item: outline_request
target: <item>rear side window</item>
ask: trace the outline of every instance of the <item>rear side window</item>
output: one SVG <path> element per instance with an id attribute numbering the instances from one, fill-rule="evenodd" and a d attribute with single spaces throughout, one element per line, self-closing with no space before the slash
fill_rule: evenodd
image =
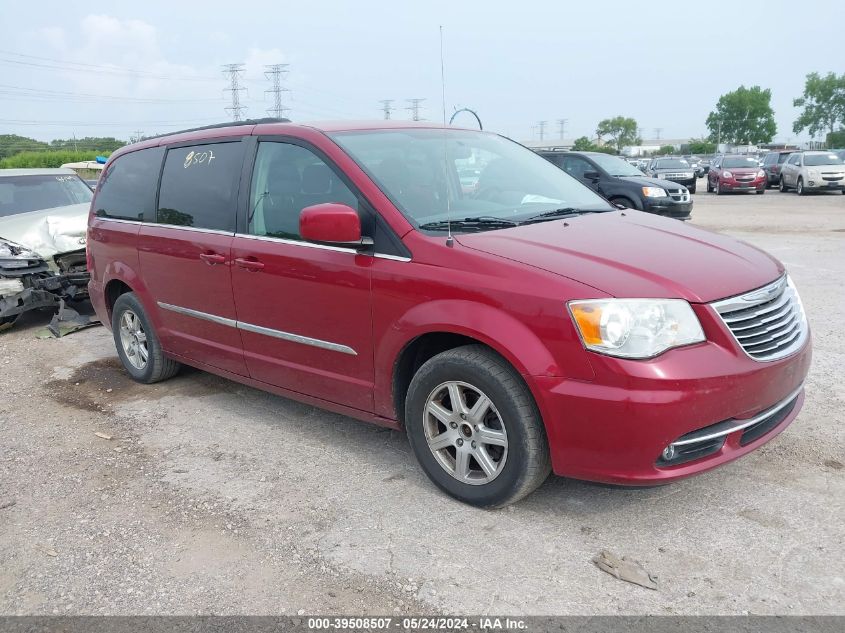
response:
<path id="1" fill-rule="evenodd" d="M 778 164 L 780 164 L 785 163 L 789 156 L 789 154 L 780 154 L 778 157 Z"/>
<path id="2" fill-rule="evenodd" d="M 244 149 L 242 141 L 172 148 L 168 150 L 161 181 L 157 222 L 163 224 L 234 232 L 238 190 Z"/>
<path id="3" fill-rule="evenodd" d="M 100 217 L 139 221 L 150 221 L 154 218 L 156 189 L 164 148 L 155 147 L 132 152 L 118 157 L 99 181 L 94 203 L 95 215 Z"/>

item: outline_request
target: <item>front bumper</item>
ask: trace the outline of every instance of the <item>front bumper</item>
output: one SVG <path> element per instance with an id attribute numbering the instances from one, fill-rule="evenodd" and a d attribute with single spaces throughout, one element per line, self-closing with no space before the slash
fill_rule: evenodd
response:
<path id="1" fill-rule="evenodd" d="M 643 203 L 644 205 L 644 211 L 660 215 L 677 219 L 689 219 L 693 205 L 692 199 L 686 202 L 679 202 L 674 200 L 669 196 L 661 198 L 645 198 Z"/>
<path id="2" fill-rule="evenodd" d="M 631 361 L 587 352 L 596 377 L 589 382 L 547 377 L 531 377 L 532 386 L 546 424 L 555 474 L 586 480 L 632 485 L 649 485 L 666 483 L 703 472 L 745 455 L 775 437 L 795 419 L 804 401 L 803 386 L 812 356 L 810 336 L 799 351 L 785 359 L 764 363 L 749 358 L 718 322 L 710 306 L 694 305 L 708 339 L 706 343 L 675 349 L 651 360 Z M 663 458 L 665 448 L 705 430 L 721 429 L 736 427 L 711 446 L 689 445 L 703 452 L 679 463 Z M 795 394 L 792 402 L 765 420 L 751 420 Z M 743 428 L 743 421 L 767 423 Z"/>
<path id="3" fill-rule="evenodd" d="M 815 179 L 808 179 L 805 183 L 804 187 L 806 190 L 819 191 L 841 191 L 845 190 L 845 178 L 835 181 L 826 181 L 820 177 Z"/>
<path id="4" fill-rule="evenodd" d="M 756 191 L 765 190 L 767 183 L 767 177 L 759 177 L 749 181 L 737 181 L 736 179 L 728 178 L 721 178 L 719 182 L 723 190 L 732 191 Z"/>

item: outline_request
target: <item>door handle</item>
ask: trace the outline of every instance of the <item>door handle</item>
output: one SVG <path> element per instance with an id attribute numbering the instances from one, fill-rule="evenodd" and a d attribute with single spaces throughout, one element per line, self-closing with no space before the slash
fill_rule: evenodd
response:
<path id="1" fill-rule="evenodd" d="M 261 270 L 265 267 L 263 263 L 253 258 L 236 258 L 234 261 L 238 266 L 247 270 L 256 272 Z"/>
<path id="2" fill-rule="evenodd" d="M 200 253 L 199 258 L 203 261 L 210 265 L 223 264 L 226 260 L 224 255 L 215 253 Z"/>

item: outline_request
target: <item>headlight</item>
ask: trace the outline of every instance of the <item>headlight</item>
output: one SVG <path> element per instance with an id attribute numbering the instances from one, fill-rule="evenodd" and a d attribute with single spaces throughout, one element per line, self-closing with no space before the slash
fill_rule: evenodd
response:
<path id="1" fill-rule="evenodd" d="M 763 170 L 759 170 L 757 173 L 757 177 L 760 178 L 762 178 L 766 176 L 765 172 Z"/>
<path id="2" fill-rule="evenodd" d="M 688 302 L 677 299 L 604 299 L 596 300 L 570 301 L 568 305 L 571 315 L 586 348 L 613 356 L 636 359 L 644 359 L 656 356 L 672 348 L 705 341 L 705 337 L 700 324 Z"/>
<path id="3" fill-rule="evenodd" d="M 722 176 L 728 178 L 733 178 L 733 176 L 732 172 L 726 170 L 722 172 Z"/>
<path id="4" fill-rule="evenodd" d="M 659 187 L 642 187 L 642 191 L 644 196 L 654 198 L 663 197 L 667 197 L 667 193 L 663 188 Z"/>

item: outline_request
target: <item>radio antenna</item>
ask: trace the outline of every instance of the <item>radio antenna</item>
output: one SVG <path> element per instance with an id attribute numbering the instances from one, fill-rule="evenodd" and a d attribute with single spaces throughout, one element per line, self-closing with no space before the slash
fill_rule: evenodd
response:
<path id="1" fill-rule="evenodd" d="M 445 72 L 443 37 L 443 26 L 439 25 L 440 45 L 441 86 L 442 116 L 444 128 L 443 133 L 444 175 L 444 187 L 446 199 L 447 223 L 447 238 L 446 243 L 447 247 L 453 247 L 454 241 L 451 230 L 451 216 L 449 188 L 448 153 L 448 148 L 445 128 L 446 122 Z"/>

